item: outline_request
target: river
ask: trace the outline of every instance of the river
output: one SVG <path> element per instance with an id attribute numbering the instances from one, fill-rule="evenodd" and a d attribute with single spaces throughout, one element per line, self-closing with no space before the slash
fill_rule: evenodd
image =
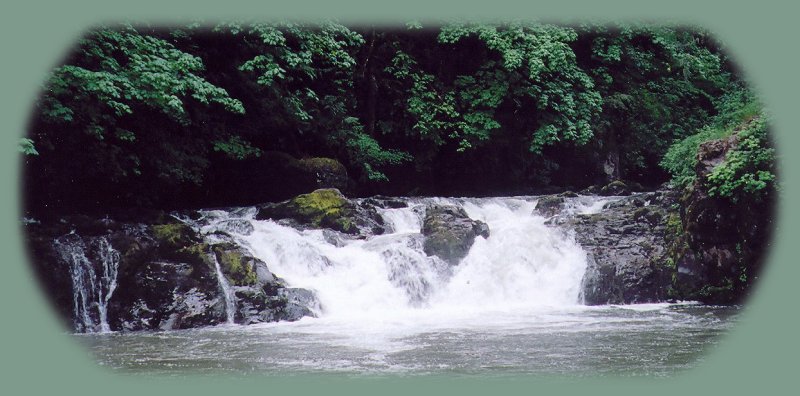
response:
<path id="1" fill-rule="evenodd" d="M 586 265 L 585 253 L 568 232 L 546 225 L 546 219 L 535 212 L 536 198 L 527 197 L 464 199 L 433 198 L 409 200 L 406 208 L 381 210 L 391 232 L 364 240 L 343 240 L 321 230 L 299 230 L 268 220 L 254 221 L 252 209 L 202 211 L 201 219 L 190 222 L 209 239 L 222 230 L 270 265 L 270 269 L 292 286 L 314 290 L 320 302 L 316 317 L 307 317 L 295 322 L 262 323 L 245 326 L 229 323 L 219 326 L 177 331 L 117 333 L 105 332 L 74 335 L 104 365 L 125 373 L 178 375 L 195 373 L 249 375 L 296 375 L 330 373 L 351 376 L 481 375 L 494 376 L 529 374 L 580 376 L 670 376 L 700 364 L 703 356 L 737 320 L 739 307 L 714 307 L 689 302 L 614 306 L 588 306 L 581 304 L 580 284 Z M 490 238 L 477 238 L 468 255 L 455 268 L 422 252 L 419 232 L 425 205 L 433 203 L 460 206 L 474 219 L 486 222 L 491 230 Z M 612 198 L 580 197 L 567 201 L 566 214 L 598 212 Z M 230 220 L 250 222 L 253 230 L 240 233 Z"/>

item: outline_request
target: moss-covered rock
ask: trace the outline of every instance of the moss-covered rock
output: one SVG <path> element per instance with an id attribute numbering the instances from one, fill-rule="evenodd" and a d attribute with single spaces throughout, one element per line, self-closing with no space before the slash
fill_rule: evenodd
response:
<path id="1" fill-rule="evenodd" d="M 633 213 L 633 220 L 639 222 L 645 222 L 653 226 L 661 224 L 664 216 L 664 210 L 653 206 L 646 206 L 636 209 Z"/>
<path id="2" fill-rule="evenodd" d="M 234 286 L 253 286 L 259 284 L 258 268 L 259 260 L 246 254 L 241 248 L 233 244 L 217 244 L 212 247 L 213 252 L 216 256 L 222 270 L 225 275 L 231 282 Z"/>
<path id="3" fill-rule="evenodd" d="M 150 228 L 153 235 L 161 246 L 170 248 L 179 249 L 186 247 L 199 241 L 199 239 L 195 231 L 186 224 L 178 222 L 174 222 L 172 223 L 152 225 Z"/>
<path id="4" fill-rule="evenodd" d="M 348 199 L 338 189 L 319 189 L 307 194 L 297 196 L 290 200 L 275 204 L 262 206 L 256 216 L 258 220 L 269 219 L 290 219 L 305 227 L 312 228 L 326 228 L 349 234 L 365 236 L 384 233 L 383 220 L 374 208 L 370 206 L 362 206 Z"/>
<path id="5" fill-rule="evenodd" d="M 736 135 L 730 137 L 706 142 L 698 148 L 696 172 L 696 181 L 684 190 L 680 201 L 681 217 L 669 219 L 673 224 L 674 236 L 670 244 L 670 255 L 676 266 L 676 273 L 673 279 L 673 289 L 677 298 L 697 300 L 708 303 L 719 304 L 739 303 L 749 294 L 754 282 L 758 277 L 769 243 L 774 215 L 774 202 L 769 200 L 735 201 L 710 194 L 707 185 L 708 176 L 718 166 L 724 162 L 727 155 L 737 144 Z"/>

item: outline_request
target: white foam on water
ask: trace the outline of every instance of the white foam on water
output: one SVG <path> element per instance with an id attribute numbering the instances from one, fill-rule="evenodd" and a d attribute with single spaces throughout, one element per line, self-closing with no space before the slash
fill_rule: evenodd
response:
<path id="1" fill-rule="evenodd" d="M 391 232 L 364 240 L 349 240 L 334 242 L 321 230 L 297 230 L 270 220 L 253 220 L 253 211 L 241 211 L 236 214 L 218 211 L 207 212 L 206 216 L 214 222 L 240 218 L 249 220 L 255 229 L 247 235 L 232 233 L 238 242 L 269 265 L 270 270 L 291 286 L 314 290 L 321 303 L 320 318 L 311 318 L 290 324 L 282 323 L 268 326 L 290 326 L 293 331 L 340 334 L 345 341 L 365 344 L 387 342 L 405 334 L 444 329 L 460 329 L 478 326 L 508 325 L 523 316 L 531 317 L 556 310 L 583 309 L 579 301 L 580 283 L 586 268 L 585 253 L 569 234 L 544 224 L 545 219 L 535 212 L 535 199 L 515 198 L 458 199 L 431 198 L 409 201 L 409 207 L 379 210 Z M 456 266 L 450 266 L 435 256 L 427 256 L 422 250 L 423 238 L 420 232 L 425 205 L 430 203 L 455 205 L 463 208 L 472 219 L 486 222 L 491 230 L 488 238 L 477 237 L 467 256 Z M 592 199 L 583 204 L 592 210 L 603 207 Z M 213 224 L 203 229 L 213 231 Z"/>

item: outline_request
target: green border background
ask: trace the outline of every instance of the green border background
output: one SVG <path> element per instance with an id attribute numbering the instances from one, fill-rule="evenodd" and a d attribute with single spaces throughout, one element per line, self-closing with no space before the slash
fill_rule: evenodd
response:
<path id="1" fill-rule="evenodd" d="M 792 389 L 798 373 L 796 284 L 799 264 L 791 245 L 797 236 L 798 214 L 796 206 L 786 204 L 797 200 L 797 158 L 790 155 L 800 147 L 800 137 L 789 128 L 798 123 L 798 45 L 797 10 L 788 2 L 761 0 L 746 3 L 675 0 L 647 4 L 643 1 L 590 1 L 520 2 L 494 0 L 481 2 L 380 1 L 271 1 L 169 2 L 165 0 L 91 1 L 33 1 L 0 4 L 1 65 L 0 80 L 0 149 L 0 175 L 4 189 L 0 195 L 0 239 L 3 261 L 0 273 L 0 391 L 4 394 L 46 394 L 53 392 L 120 395 L 150 393 L 217 394 L 228 392 L 370 393 L 399 394 L 422 391 L 468 394 L 542 392 L 609 394 L 671 394 L 682 393 L 747 394 L 780 389 Z M 780 175 L 785 188 L 771 258 L 754 298 L 750 300 L 740 322 L 704 360 L 699 368 L 669 379 L 603 378 L 518 378 L 500 380 L 451 378 L 374 379 L 312 378 L 151 378 L 114 374 L 97 365 L 85 349 L 63 332 L 43 298 L 27 264 L 20 234 L 18 203 L 18 180 L 20 160 L 15 143 L 24 130 L 30 109 L 44 75 L 59 60 L 81 32 L 92 25 L 126 18 L 165 23 L 200 17 L 210 20 L 240 17 L 267 17 L 319 18 L 332 16 L 347 22 L 388 22 L 411 18 L 462 17 L 485 19 L 531 18 L 562 22 L 627 20 L 694 24 L 708 29 L 726 43 L 774 115 L 778 149 L 782 159 Z"/>

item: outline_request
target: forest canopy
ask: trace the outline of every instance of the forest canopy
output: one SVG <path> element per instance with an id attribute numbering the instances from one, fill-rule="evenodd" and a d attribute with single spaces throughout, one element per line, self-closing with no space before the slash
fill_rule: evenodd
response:
<path id="1" fill-rule="evenodd" d="M 30 208 L 54 207 L 89 210 L 116 205 L 166 207 L 178 204 L 250 204 L 245 186 L 232 185 L 237 202 L 221 202 L 213 197 L 236 172 L 269 173 L 282 158 L 332 158 L 343 164 L 354 183 L 353 193 L 472 195 L 533 192 L 548 188 L 575 189 L 620 178 L 652 187 L 671 179 L 687 185 L 694 151 L 701 141 L 733 133 L 736 122 L 757 118 L 740 136 L 744 143 L 725 167 L 711 175 L 718 195 L 757 194 L 774 182 L 774 155 L 766 135 L 766 117 L 727 55 L 707 31 L 690 27 L 628 24 L 568 26 L 528 22 L 497 24 L 453 22 L 428 27 L 415 23 L 390 28 L 364 25 L 353 28 L 331 21 L 314 24 L 292 22 L 193 24 L 168 28 L 129 24 L 97 27 L 82 37 L 68 57 L 48 75 L 20 150 L 27 158 L 26 191 Z M 280 184 L 259 187 L 280 190 Z"/>

